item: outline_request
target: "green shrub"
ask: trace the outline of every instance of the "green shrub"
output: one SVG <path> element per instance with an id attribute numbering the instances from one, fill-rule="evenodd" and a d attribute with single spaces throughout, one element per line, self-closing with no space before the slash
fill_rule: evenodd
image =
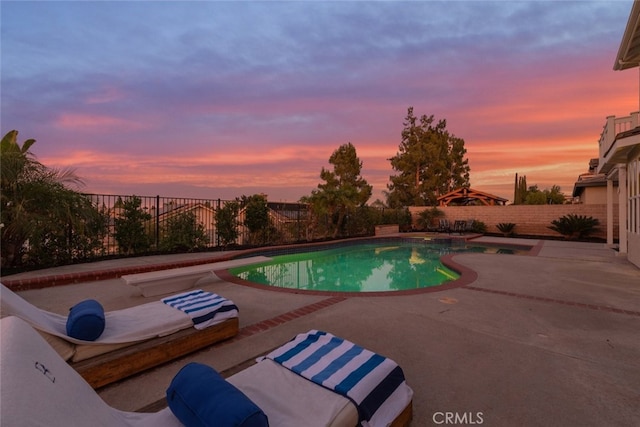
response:
<path id="1" fill-rule="evenodd" d="M 407 208 L 380 208 L 365 205 L 357 207 L 345 220 L 346 227 L 345 234 L 349 236 L 370 235 L 374 235 L 376 225 L 382 225 L 399 224 L 399 231 L 407 231 L 411 229 L 411 214 Z"/>
<path id="2" fill-rule="evenodd" d="M 485 223 L 481 221 L 477 220 L 473 220 L 472 230 L 473 232 L 482 234 L 486 233 L 487 227 Z"/>
<path id="3" fill-rule="evenodd" d="M 561 234 L 567 239 L 580 239 L 588 237 L 591 234 L 598 231 L 599 220 L 590 216 L 569 214 L 554 220 L 553 220 L 548 228 Z"/>
<path id="4" fill-rule="evenodd" d="M 167 251 L 179 251 L 188 252 L 199 249 L 205 248 L 209 242 L 204 225 L 198 222 L 197 218 L 194 212 L 183 212 L 170 217 L 164 226 L 162 232 L 162 236 L 160 244 L 160 249 Z"/>
<path id="5" fill-rule="evenodd" d="M 516 225 L 515 223 L 500 223 L 496 225 L 497 229 L 501 232 L 506 236 L 510 236 L 514 234 L 514 230 Z"/>
<path id="6" fill-rule="evenodd" d="M 418 229 L 423 230 L 429 230 L 438 226 L 435 223 L 437 219 L 442 218 L 445 216 L 444 212 L 436 207 L 432 207 L 432 208 L 421 211 L 418 215 L 417 221 L 417 225 Z"/>
<path id="7" fill-rule="evenodd" d="M 217 232 L 218 234 L 219 244 L 225 247 L 235 243 L 239 235 L 238 228 L 238 219 L 237 219 L 240 208 L 239 202 L 237 200 L 233 201 L 230 201 L 226 203 L 220 208 L 215 211 L 215 220 Z"/>
<path id="8" fill-rule="evenodd" d="M 407 231 L 411 230 L 412 226 L 412 217 L 410 211 L 406 207 L 402 209 L 396 209 L 396 219 L 399 226 L 400 231 Z"/>
<path id="9" fill-rule="evenodd" d="M 145 209 L 141 207 L 142 199 L 134 195 L 123 201 L 119 199 L 115 206 L 122 210 L 121 216 L 114 218 L 115 229 L 114 236 L 119 246 L 120 252 L 127 254 L 141 253 L 147 251 L 151 246 L 151 241 L 150 237 L 145 229 L 145 224 L 153 218 Z"/>
<path id="10" fill-rule="evenodd" d="M 269 242 L 272 226 L 269 214 L 269 210 L 266 197 L 260 194 L 256 194 L 248 197 L 243 196 L 243 202 L 245 210 L 245 219 L 242 225 L 246 226 L 249 232 L 249 240 L 250 244 L 265 244 Z"/>
<path id="11" fill-rule="evenodd" d="M 398 224 L 402 230 L 402 228 L 410 228 L 411 224 L 411 214 L 407 208 L 381 208 L 383 209 L 368 206 L 364 206 L 357 209 L 357 215 L 360 215 L 362 210 L 368 211 L 369 212 L 368 216 L 372 222 L 370 228 L 373 233 L 374 225 L 383 225 Z"/>

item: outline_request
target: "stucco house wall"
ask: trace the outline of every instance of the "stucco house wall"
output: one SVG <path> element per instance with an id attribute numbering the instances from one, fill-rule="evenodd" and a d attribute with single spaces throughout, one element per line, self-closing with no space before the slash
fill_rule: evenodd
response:
<path id="1" fill-rule="evenodd" d="M 580 197 L 580 203 L 589 204 L 601 204 L 606 205 L 607 201 L 607 190 L 606 185 L 601 187 L 593 187 L 585 188 L 583 192 Z"/>

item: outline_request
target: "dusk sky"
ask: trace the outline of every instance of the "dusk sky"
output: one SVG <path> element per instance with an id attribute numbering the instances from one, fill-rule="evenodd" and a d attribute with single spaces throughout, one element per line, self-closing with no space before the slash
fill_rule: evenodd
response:
<path id="1" fill-rule="evenodd" d="M 465 141 L 473 188 L 512 200 L 515 174 L 526 175 L 528 184 L 545 189 L 557 184 L 569 195 L 578 176 L 587 171 L 589 159 L 598 157 L 598 140 L 607 115 L 626 116 L 638 109 L 638 70 L 613 71 L 613 66 L 633 1 L 542 1 L 524 2 L 498 1 L 398 2 L 337 1 L 330 2 L 92 1 L 1 2 L 1 134 L 16 128 L 20 144 L 29 137 L 38 140 L 31 150 L 40 162 L 54 168 L 72 167 L 86 184 L 79 190 L 91 193 L 226 199 L 265 192 L 271 201 L 295 201 L 315 189 L 333 151 L 351 141 L 363 165 L 362 176 L 375 188 L 370 202 L 382 197 L 393 171 L 388 160 L 397 153 L 407 107 L 413 106 L 416 117 L 424 114 L 447 120 L 447 130 Z"/>

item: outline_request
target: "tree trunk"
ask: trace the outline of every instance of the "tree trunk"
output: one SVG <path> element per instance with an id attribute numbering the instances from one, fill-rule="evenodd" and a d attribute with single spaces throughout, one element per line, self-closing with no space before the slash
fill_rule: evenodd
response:
<path id="1" fill-rule="evenodd" d="M 341 230 L 343 221 L 344 221 L 345 213 L 341 210 L 339 210 L 338 214 L 338 218 L 335 229 L 334 230 L 332 238 L 336 238 L 338 234 L 339 230 Z"/>

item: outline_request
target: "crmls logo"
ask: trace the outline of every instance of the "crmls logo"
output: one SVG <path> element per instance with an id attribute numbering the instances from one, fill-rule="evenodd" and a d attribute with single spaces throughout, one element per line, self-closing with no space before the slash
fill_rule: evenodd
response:
<path id="1" fill-rule="evenodd" d="M 433 422 L 438 425 L 478 425 L 483 424 L 484 421 L 482 412 L 466 412 L 462 413 L 454 412 L 435 412 L 432 417 Z"/>

